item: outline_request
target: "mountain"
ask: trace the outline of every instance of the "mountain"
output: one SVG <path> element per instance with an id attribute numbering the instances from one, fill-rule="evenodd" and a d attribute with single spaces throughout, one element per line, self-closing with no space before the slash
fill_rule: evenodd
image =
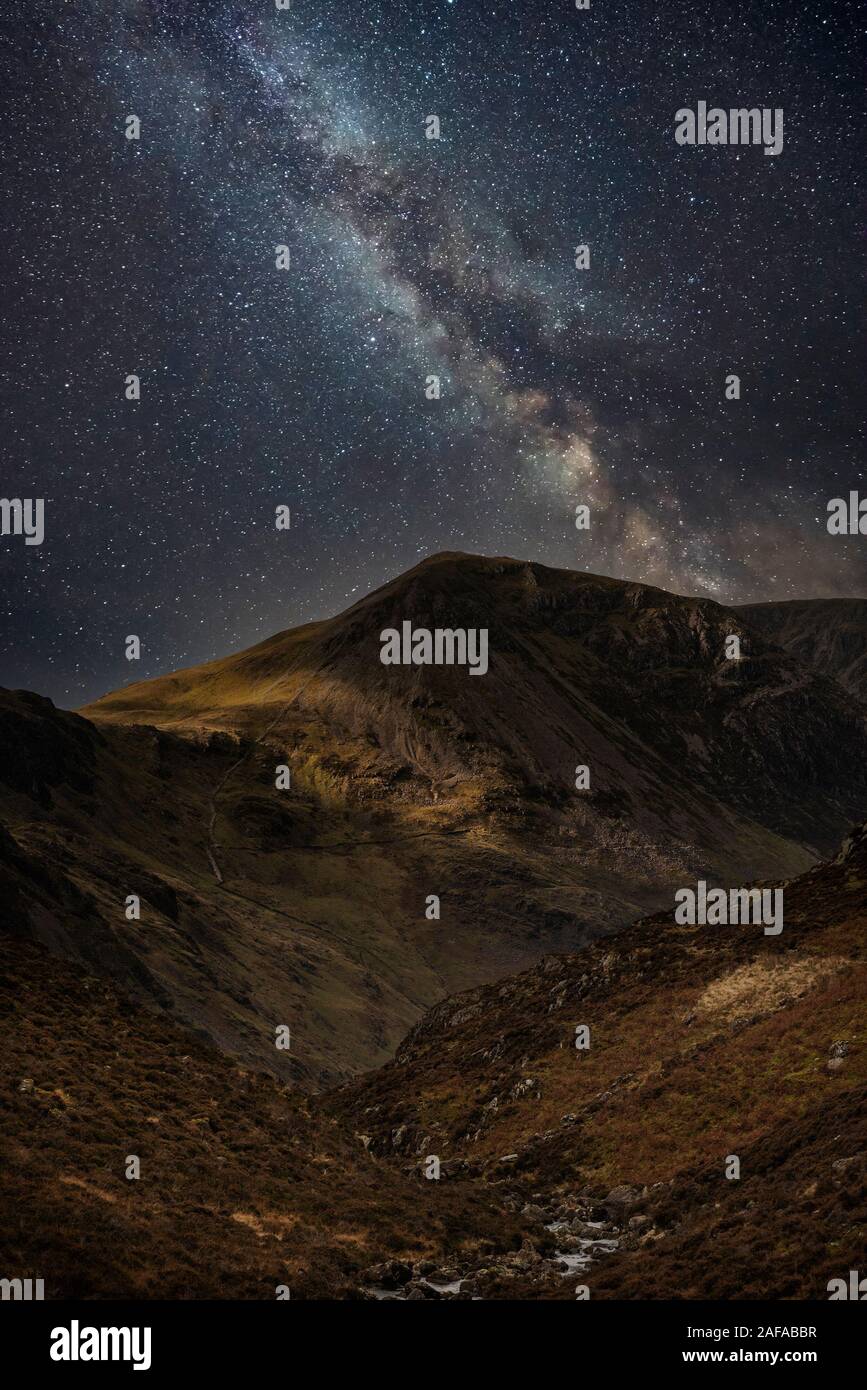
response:
<path id="1" fill-rule="evenodd" d="M 674 889 L 702 877 L 737 886 L 760 875 L 790 877 L 828 853 L 867 806 L 867 709 L 834 680 L 768 641 L 736 611 L 644 586 L 517 561 L 448 554 L 433 557 L 334 618 L 278 634 L 246 652 L 119 690 L 74 715 L 22 691 L 0 695 L 0 731 L 8 752 L 0 769 L 0 880 L 14 930 L 106 978 L 256 1069 L 313 1089 L 384 1062 L 428 1006 L 450 994 L 525 969 L 547 952 L 573 950 L 671 902 Z M 487 628 L 490 670 L 478 677 L 459 666 L 386 666 L 380 661 L 381 633 L 407 621 L 417 628 Z M 292 1050 L 275 1049 L 275 1028 L 291 1028 Z M 590 767 L 590 789 L 575 790 L 576 766 Z M 726 659 L 726 641 L 740 637 L 741 661 Z M 279 765 L 291 770 L 290 789 L 274 786 Z M 132 896 L 140 898 L 140 919 L 125 915 Z M 432 895 L 440 899 L 440 917 L 427 916 Z"/>
<path id="2" fill-rule="evenodd" d="M 0 1256 L 9 1277 L 47 1276 L 49 1296 L 273 1297 L 282 1283 L 298 1298 L 572 1298 L 586 1284 L 594 1297 L 824 1297 L 828 1281 L 858 1267 L 865 1236 L 867 831 L 841 838 L 867 807 L 867 708 L 826 659 L 767 635 L 753 615 L 643 586 L 511 560 L 436 555 L 335 618 L 286 632 L 218 662 L 127 687 L 74 714 L 32 693 L 0 691 L 0 896 L 3 900 L 0 1035 L 4 1121 L 0 1152 Z M 783 884 L 785 930 L 680 926 L 669 915 L 675 892 L 703 877 L 721 885 Z M 490 669 L 481 677 L 460 666 L 382 665 L 383 630 L 486 628 Z M 590 788 L 575 789 L 576 766 L 590 768 Z M 126 1178 L 130 1154 L 141 1159 L 141 1178 Z M 578 1026 L 589 1027 L 590 1048 L 575 1048 Z"/>
<path id="3" fill-rule="evenodd" d="M 861 700 L 867 696 L 867 599 L 822 599 L 750 604 L 737 609 L 747 622 L 768 640 L 787 650 L 807 664 L 832 676 Z"/>
<path id="4" fill-rule="evenodd" d="M 777 937 L 750 926 L 682 926 L 659 914 L 575 955 L 548 957 L 527 973 L 448 999 L 427 1012 L 385 1068 L 346 1084 L 324 1101 L 340 1119 L 361 1131 L 371 1151 L 410 1175 L 435 1153 L 444 1173 L 474 1182 L 527 1224 L 523 1255 L 457 1263 L 456 1277 L 485 1297 L 575 1297 L 575 1276 L 598 1298 L 827 1298 L 828 1282 L 862 1266 L 867 1231 L 867 826 L 860 826 L 833 860 L 783 884 L 785 926 Z M 576 1026 L 589 1026 L 589 1048 L 575 1049 Z M 740 1176 L 726 1175 L 732 1156 L 740 1160 Z"/>
<path id="5" fill-rule="evenodd" d="M 331 620 L 278 634 L 246 652 L 117 691 L 81 711 L 99 724 L 137 722 L 182 732 L 224 731 L 290 750 L 300 785 L 319 784 L 343 804 L 416 812 L 433 824 L 447 805 L 450 824 L 458 812 L 526 822 L 536 805 L 591 826 L 583 838 L 605 837 L 601 821 L 616 819 L 669 841 L 692 843 L 698 822 L 725 809 L 715 832 L 737 856 L 737 841 L 759 834 L 770 852 L 791 853 L 791 846 L 770 846 L 762 830 L 795 842 L 814 855 L 829 850 L 864 803 L 867 776 L 852 772 L 849 749 L 865 737 L 865 705 L 845 700 L 832 682 L 756 634 L 734 611 L 707 600 L 682 598 L 651 587 L 512 560 L 448 554 L 433 557 Z M 417 628 L 484 628 L 489 632 L 490 670 L 481 679 L 456 666 L 385 666 L 380 662 L 381 633 L 408 620 Z M 575 816 L 574 769 L 580 760 L 591 767 L 592 789 Z M 726 660 L 725 641 L 732 634 L 741 639 L 741 661 Z"/>

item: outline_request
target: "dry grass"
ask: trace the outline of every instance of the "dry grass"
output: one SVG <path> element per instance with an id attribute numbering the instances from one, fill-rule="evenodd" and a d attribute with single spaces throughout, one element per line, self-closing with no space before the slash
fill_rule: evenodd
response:
<path id="1" fill-rule="evenodd" d="M 695 1012 L 700 1015 L 714 1015 L 727 1022 L 775 1011 L 818 986 L 851 963 L 842 957 L 813 957 L 770 961 L 758 959 L 739 967 L 712 981 L 701 993 L 695 1004 Z"/>

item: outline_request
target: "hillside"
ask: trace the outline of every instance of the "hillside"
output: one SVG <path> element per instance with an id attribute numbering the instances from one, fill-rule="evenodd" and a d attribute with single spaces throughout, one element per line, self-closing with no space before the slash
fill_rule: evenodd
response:
<path id="1" fill-rule="evenodd" d="M 524 975 L 447 1000 L 429 1012 L 404 1041 L 393 1063 L 338 1090 L 329 1103 L 367 1136 L 371 1150 L 410 1172 L 435 1152 L 447 1171 L 470 1177 L 535 1224 L 534 1257 L 519 1271 L 508 1262 L 491 1262 L 480 1283 L 485 1296 L 573 1297 L 572 1280 L 551 1278 L 553 1248 L 591 1285 L 591 1297 L 826 1298 L 827 1281 L 863 1264 L 867 1219 L 867 832 L 863 825 L 832 861 L 784 885 L 785 930 L 776 938 L 750 927 L 677 926 L 669 915 L 650 918 L 574 956 L 548 958 Z M 590 1049 L 575 1050 L 576 1025 L 590 1026 Z M 730 1155 L 740 1158 L 740 1179 L 724 1176 Z"/>
<path id="2" fill-rule="evenodd" d="M 833 860 L 785 886 L 787 926 L 777 939 L 739 929 L 680 928 L 658 916 L 573 956 L 549 957 L 529 972 L 443 1002 L 418 1022 L 391 1065 L 316 1098 L 235 1062 L 91 971 L 7 933 L 0 962 L 0 1258 L 9 1277 L 45 1277 L 47 1298 L 274 1299 L 281 1285 L 296 1299 L 573 1299 L 586 1286 L 592 1298 L 827 1298 L 827 1282 L 861 1266 L 867 1228 L 867 834 L 863 827 Z M 579 1021 L 591 1027 L 591 1047 L 579 1055 L 572 1042 Z M 731 1153 L 741 1158 L 740 1180 L 726 1180 L 722 1164 Z M 430 1155 L 441 1160 L 438 1181 L 423 1176 Z M 131 1154 L 141 1160 L 140 1178 L 125 1176 Z"/>
<path id="3" fill-rule="evenodd" d="M 475 1261 L 519 1243 L 518 1225 L 491 1200 L 460 1183 L 436 1192 L 419 1175 L 409 1180 L 369 1155 L 353 1135 L 314 1108 L 303 1094 L 237 1064 L 150 1011 L 136 1008 L 123 991 L 29 943 L 6 937 L 0 965 L 0 1258 L 5 1277 L 44 1277 L 46 1299 L 275 1299 L 282 1284 L 294 1299 L 358 1297 L 366 1267 L 394 1259 L 430 1267 L 457 1253 Z M 140 1177 L 126 1177 L 130 1155 L 140 1159 Z"/>
<path id="4" fill-rule="evenodd" d="M 791 876 L 830 851 L 867 804 L 867 711 L 835 682 L 766 641 L 731 610 L 648 587 L 511 560 L 443 554 L 432 558 L 332 619 L 276 635 L 246 652 L 116 692 L 75 716 L 25 692 L 0 695 L 0 733 L 9 752 L 0 769 L 0 869 L 13 930 L 101 973 L 251 1065 L 313 1089 L 386 1061 L 407 1029 L 439 998 L 526 968 L 548 951 L 571 951 L 671 902 L 675 887 L 703 876 L 735 885 L 763 875 Z M 457 666 L 383 666 L 379 633 L 408 619 L 417 627 L 487 627 L 491 669 L 476 679 Z M 283 1023 L 292 1029 L 292 1053 L 276 1052 L 273 1029 Z M 730 634 L 741 637 L 742 660 L 725 659 Z M 575 789 L 577 765 L 590 768 L 590 790 Z M 141 898 L 140 920 L 124 916 L 129 895 Z M 279 764 L 292 772 L 289 790 L 274 787 Z M 440 898 L 440 919 L 425 915 L 430 895 Z"/>
<path id="5" fill-rule="evenodd" d="M 757 635 L 732 609 L 645 586 L 512 560 L 446 554 L 434 556 L 333 619 L 276 635 L 246 652 L 114 692 L 81 712 L 98 723 L 147 723 L 176 731 L 218 730 L 289 746 L 300 783 L 317 785 L 342 802 L 421 812 L 469 812 L 528 818 L 538 802 L 557 811 L 570 802 L 569 815 L 604 840 L 605 819 L 637 827 L 634 849 L 646 852 L 651 835 L 687 845 L 710 813 L 730 859 L 753 855 L 758 834 L 765 854 L 786 856 L 762 831 L 828 852 L 863 805 L 867 776 L 856 772 L 846 751 L 865 742 L 867 707 L 843 699 L 836 685 Z M 409 618 L 415 627 L 484 628 L 489 632 L 490 671 L 478 680 L 457 666 L 382 666 L 379 635 Z M 575 817 L 574 770 L 579 759 L 590 767 L 594 778 L 581 815 Z M 742 660 L 726 660 L 724 646 L 730 634 L 742 641 Z M 809 786 L 810 811 L 801 804 Z"/>
<path id="6" fill-rule="evenodd" d="M 838 680 L 844 687 L 863 700 L 867 694 L 867 599 L 817 599 L 752 604 L 739 607 L 736 611 L 768 640 L 787 650 L 799 659 Z"/>

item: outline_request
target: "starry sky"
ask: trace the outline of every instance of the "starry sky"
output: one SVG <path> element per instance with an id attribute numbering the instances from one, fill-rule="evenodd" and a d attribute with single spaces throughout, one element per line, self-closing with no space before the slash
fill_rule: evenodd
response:
<path id="1" fill-rule="evenodd" d="M 864 20 L 856 4 L 593 0 L 586 12 L 563 0 L 296 0 L 286 12 L 267 0 L 5 0 L 0 25 L 0 168 L 5 209 L 0 264 L 5 291 L 0 338 L 3 497 L 44 497 L 46 538 L 40 547 L 0 538 L 0 684 L 35 689 L 70 708 L 124 683 L 223 655 L 289 626 L 334 613 L 428 555 L 445 549 L 501 554 L 652 583 L 729 602 L 867 593 L 867 539 L 826 534 L 826 501 L 862 486 L 865 425 L 863 128 Z M 698 104 L 784 108 L 784 151 L 774 159 L 757 147 L 685 148 L 674 142 L 675 111 Z M 124 660 L 124 637 L 141 636 L 142 661 Z M 724 400 L 727 374 L 741 376 L 741 401 Z M 141 376 L 141 401 L 124 399 L 129 373 Z M 577 504 L 591 505 L 590 530 L 574 528 Z M 291 530 L 275 529 L 276 506 L 291 508 Z M 140 117 L 141 140 L 125 139 L 127 115 Z M 577 245 L 590 246 L 590 269 L 575 268 Z M 441 377 L 441 399 L 426 399 L 426 378 Z M 290 269 L 276 269 L 275 247 L 290 247 Z M 428 116 L 440 116 L 441 140 L 426 139 Z"/>

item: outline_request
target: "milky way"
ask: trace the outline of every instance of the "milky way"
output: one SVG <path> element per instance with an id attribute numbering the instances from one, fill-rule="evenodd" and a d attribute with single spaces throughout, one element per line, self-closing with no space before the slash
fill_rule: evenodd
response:
<path id="1" fill-rule="evenodd" d="M 0 348 L 4 427 L 1 495 L 46 498 L 46 539 L 36 548 L 2 537 L 2 684 L 34 688 L 70 706 L 125 682 L 212 657 L 339 608 L 436 550 L 495 553 L 641 580 L 726 601 L 867 593 L 867 540 L 827 535 L 826 501 L 863 483 L 864 232 L 858 185 L 863 54 L 855 5 L 612 3 L 411 0 L 224 4 L 121 0 L 61 4 L 6 0 L 1 60 L 5 230 L 0 257 L 7 294 Z M 785 147 L 774 159 L 755 147 L 685 148 L 674 142 L 675 111 L 699 102 L 784 109 Z M 142 637 L 142 659 L 131 672 L 123 651 L 127 633 Z M 124 399 L 127 374 L 141 376 L 141 401 Z M 727 374 L 741 376 L 742 399 L 724 399 Z M 274 528 L 277 505 L 291 507 L 291 530 Z M 579 503 L 591 505 L 590 530 L 573 525 Z M 124 138 L 130 113 L 142 122 L 139 141 Z M 289 270 L 275 268 L 276 246 L 289 247 Z M 428 116 L 440 117 L 441 139 L 426 139 Z M 590 268 L 576 269 L 577 246 L 589 246 Z M 429 376 L 441 378 L 441 399 L 426 398 Z"/>

